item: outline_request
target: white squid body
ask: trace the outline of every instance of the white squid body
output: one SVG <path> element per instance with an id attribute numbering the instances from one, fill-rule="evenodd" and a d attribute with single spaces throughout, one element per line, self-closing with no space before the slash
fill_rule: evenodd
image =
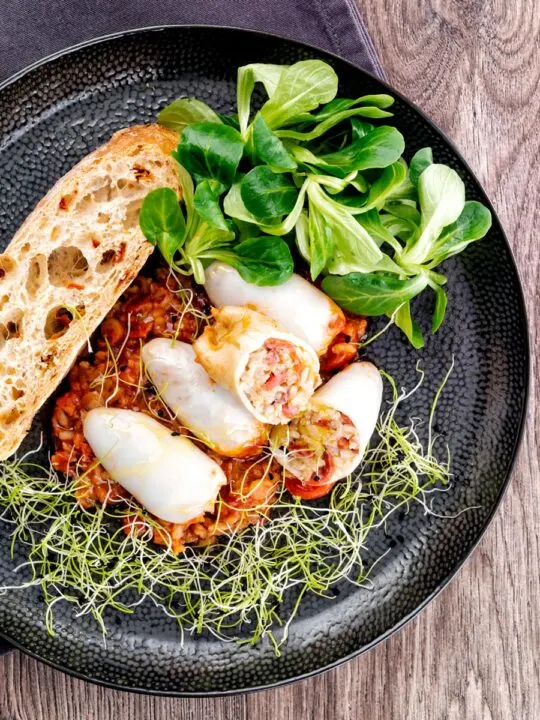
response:
<path id="1" fill-rule="evenodd" d="M 341 331 L 345 323 L 343 312 L 334 302 L 312 284 L 297 274 L 293 274 L 291 278 L 279 286 L 259 286 L 246 282 L 235 269 L 221 262 L 214 262 L 205 272 L 205 288 L 213 306 L 237 305 L 250 306 L 276 321 L 282 328 L 310 344 L 319 356 L 324 354 L 335 336 Z"/>
<path id="2" fill-rule="evenodd" d="M 319 384 L 319 360 L 314 350 L 308 343 L 293 335 L 283 331 L 272 319 L 247 307 L 227 306 L 213 310 L 215 323 L 207 326 L 202 334 L 193 345 L 197 359 L 209 374 L 211 378 L 235 395 L 246 409 L 258 420 L 263 423 L 271 421 L 254 408 L 241 385 L 241 377 L 250 358 L 251 353 L 261 348 L 268 339 L 278 339 L 286 341 L 303 351 L 314 388 Z"/>
<path id="3" fill-rule="evenodd" d="M 184 523 L 204 513 L 213 509 L 220 487 L 227 482 L 226 477 L 219 465 L 199 449 L 187 438 L 172 435 L 169 429 L 145 414 L 128 410 L 101 407 L 90 411 L 84 421 L 84 434 L 96 457 L 115 481 L 128 491 L 148 511 L 160 519 L 175 523 Z"/>
<path id="4" fill-rule="evenodd" d="M 334 376 L 314 394 L 308 409 L 316 409 L 318 405 L 322 410 L 326 407 L 335 409 L 349 417 L 358 433 L 359 447 L 355 455 L 348 464 L 344 463 L 342 458 L 335 458 L 335 469 L 329 480 L 333 482 L 342 479 L 354 471 L 360 463 L 370 439 L 374 431 L 381 407 L 383 386 L 381 376 L 377 368 L 371 362 L 360 362 L 351 364 Z M 295 475 L 293 468 L 287 463 L 287 453 L 281 450 L 276 450 L 276 458 L 287 471 Z"/>
<path id="5" fill-rule="evenodd" d="M 152 340 L 143 347 L 142 357 L 149 375 L 160 396 L 183 425 L 190 430 L 200 439 L 207 443 L 220 454 L 232 457 L 248 456 L 265 444 L 267 437 L 267 427 L 253 417 L 237 398 L 224 388 L 216 384 L 197 361 L 192 346 L 186 343 L 163 338 L 157 338 Z"/>

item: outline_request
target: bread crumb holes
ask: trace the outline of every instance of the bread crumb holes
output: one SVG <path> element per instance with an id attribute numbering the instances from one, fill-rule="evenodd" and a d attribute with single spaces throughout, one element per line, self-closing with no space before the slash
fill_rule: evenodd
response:
<path id="1" fill-rule="evenodd" d="M 33 298 L 44 282 L 47 271 L 47 260 L 46 256 L 42 254 L 38 254 L 30 261 L 26 283 L 26 289 L 30 298 Z"/>
<path id="2" fill-rule="evenodd" d="M 4 319 L 4 322 L 0 323 L 0 349 L 2 349 L 7 342 L 13 339 L 22 337 L 22 325 L 23 311 L 19 309 L 14 309 L 9 317 Z"/>
<path id="3" fill-rule="evenodd" d="M 16 387 L 12 387 L 11 390 L 11 394 L 13 398 L 15 401 L 20 399 L 21 398 L 25 395 L 25 391 L 20 389 Z"/>
<path id="4" fill-rule="evenodd" d="M 74 246 L 62 246 L 52 251 L 48 258 L 47 263 L 49 279 L 50 283 L 57 287 L 67 287 L 75 280 L 82 277 L 87 273 L 89 266 L 88 261 L 80 249 Z"/>
<path id="5" fill-rule="evenodd" d="M 142 204 L 143 198 L 131 201 L 126 207 L 125 216 L 123 226 L 125 230 L 129 230 L 133 229 L 138 226 L 139 216 L 140 211 Z"/>
<path id="6" fill-rule="evenodd" d="M 73 314 L 69 309 L 64 306 L 59 306 L 50 310 L 47 316 L 44 329 L 44 333 L 47 340 L 55 340 L 65 334 L 69 328 L 73 319 Z"/>
<path id="7" fill-rule="evenodd" d="M 0 257 L 0 280 L 2 279 L 16 268 L 16 262 L 9 255 L 3 254 Z"/>

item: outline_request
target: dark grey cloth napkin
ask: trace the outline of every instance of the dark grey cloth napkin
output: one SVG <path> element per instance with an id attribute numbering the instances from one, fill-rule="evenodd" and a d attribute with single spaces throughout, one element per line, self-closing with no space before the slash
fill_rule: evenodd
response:
<path id="1" fill-rule="evenodd" d="M 4 0 L 0 5 L 0 82 L 30 64 L 54 52 L 89 39 L 128 29 L 167 24 L 202 24 L 231 26 L 267 31 L 308 43 L 342 56 L 376 75 L 385 76 L 371 40 L 354 0 L 48 0 Z M 8 651 L 12 647 L 0 639 L 0 653 Z"/>
<path id="2" fill-rule="evenodd" d="M 338 54 L 380 76 L 384 75 L 373 45 L 354 0 L 2 0 L 0 4 L 0 81 L 30 64 L 54 52 L 86 40 L 122 30 L 164 24 L 208 24 L 240 27 L 268 31 L 311 44 Z"/>

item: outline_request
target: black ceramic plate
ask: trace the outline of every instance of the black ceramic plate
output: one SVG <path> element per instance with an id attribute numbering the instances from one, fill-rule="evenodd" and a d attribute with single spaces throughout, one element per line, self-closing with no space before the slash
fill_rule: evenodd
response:
<path id="1" fill-rule="evenodd" d="M 370 348 L 370 357 L 407 386 L 415 382 L 415 364 L 421 358 L 428 380 L 410 407 L 411 414 L 424 417 L 435 388 L 455 356 L 455 369 L 439 405 L 438 428 L 449 444 L 453 456 L 454 488 L 437 500 L 436 510 L 447 519 L 425 515 L 421 507 L 392 517 L 385 532 L 374 538 L 371 549 L 376 554 L 391 548 L 372 574 L 372 589 L 339 588 L 333 601 L 306 596 L 279 659 L 265 642 L 254 647 L 229 645 L 209 637 L 188 637 L 182 649 L 174 624 L 153 607 L 143 606 L 134 616 L 108 615 L 110 630 L 105 648 L 99 629 L 90 619 L 76 619 L 69 607 L 57 611 L 55 637 L 45 632 L 42 600 L 38 590 L 0 596 L 0 627 L 3 635 L 25 651 L 70 673 L 115 687 L 171 694 L 227 693 L 279 684 L 320 671 L 372 646 L 416 614 L 452 577 L 485 531 L 506 486 L 521 432 L 528 382 L 527 330 L 521 288 L 509 247 L 497 219 L 488 237 L 445 265 L 449 280 L 449 314 L 442 329 L 420 353 L 411 349 L 394 328 Z M 455 149 L 417 109 L 383 83 L 341 59 L 277 37 L 236 30 L 182 27 L 138 31 L 87 44 L 44 62 L 6 83 L 0 94 L 0 166 L 2 170 L 0 233 L 3 248 L 38 199 L 79 159 L 125 125 L 153 120 L 159 108 L 180 95 L 201 97 L 219 111 L 229 112 L 234 104 L 237 66 L 251 62 L 289 63 L 310 57 L 321 57 L 331 63 L 340 75 L 342 95 L 353 97 L 370 92 L 391 92 L 397 96 L 395 122 L 406 138 L 408 156 L 422 146 L 431 145 L 436 159 L 454 167 L 465 180 L 468 197 L 489 204 L 479 185 Z M 10 561 L 8 527 L 0 527 L 0 585 L 12 582 L 11 570 L 23 554 Z M 430 300 L 415 307 L 421 323 L 428 327 Z M 49 428 L 46 409 L 34 426 Z"/>

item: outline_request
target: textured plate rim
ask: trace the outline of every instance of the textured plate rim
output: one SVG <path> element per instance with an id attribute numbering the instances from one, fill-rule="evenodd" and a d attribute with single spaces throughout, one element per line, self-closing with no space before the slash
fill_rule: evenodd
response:
<path id="1" fill-rule="evenodd" d="M 48 55 L 23 68 L 0 83 L 0 93 L 35 70 L 56 60 L 97 44 L 138 34 L 171 30 L 202 30 L 245 33 L 254 36 L 282 41 L 310 51 L 314 51 L 345 64 L 380 84 L 418 114 L 443 140 L 460 161 L 478 188 L 483 200 L 497 222 L 509 256 L 509 263 L 517 278 L 518 294 L 524 334 L 525 381 L 518 429 L 504 481 L 488 515 L 476 538 L 455 567 L 419 605 L 385 632 L 367 644 L 333 662 L 312 671 L 293 677 L 262 685 L 226 690 L 205 692 L 152 690 L 142 687 L 134 687 L 94 678 L 66 667 L 62 663 L 43 657 L 15 641 L 0 627 L 0 637 L 30 657 L 71 676 L 110 689 L 155 696 L 197 698 L 230 696 L 278 688 L 325 673 L 368 651 L 398 632 L 425 609 L 456 577 L 470 559 L 492 522 L 508 489 L 523 440 L 529 403 L 531 366 L 530 331 L 521 277 L 512 248 L 497 213 L 479 180 L 455 144 L 439 126 L 426 115 L 424 111 L 386 81 L 344 57 L 317 46 L 274 33 L 238 27 L 207 24 L 171 24 L 133 28 L 104 35 L 72 45 Z"/>

